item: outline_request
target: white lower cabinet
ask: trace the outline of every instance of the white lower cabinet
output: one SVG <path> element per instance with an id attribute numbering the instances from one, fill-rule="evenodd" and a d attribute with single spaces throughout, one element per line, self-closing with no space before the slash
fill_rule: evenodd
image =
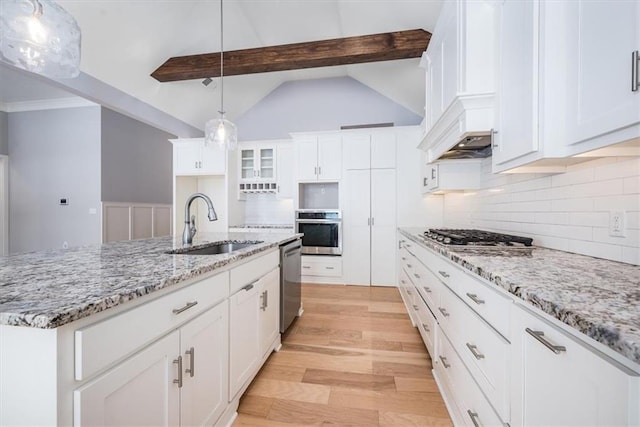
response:
<path id="1" fill-rule="evenodd" d="M 232 400 L 252 375 L 257 365 L 260 356 L 258 323 L 259 309 L 259 293 L 258 282 L 247 285 L 231 296 L 229 301 L 230 305 L 230 346 L 229 399 Z"/>
<path id="2" fill-rule="evenodd" d="M 510 425 L 515 426 L 640 426 L 640 374 L 621 365 L 589 343 L 590 338 L 581 339 L 558 326 L 547 315 L 525 307 L 526 303 L 499 290 L 491 288 L 491 284 L 459 267 L 435 252 L 400 235 L 398 257 L 398 287 L 412 321 L 419 331 L 433 361 L 434 375 L 455 425 L 478 426 Z"/>
<path id="3" fill-rule="evenodd" d="M 178 354 L 180 337 L 177 331 L 153 344 L 93 381 L 88 383 L 74 392 L 74 426 L 130 426 L 134 425 L 173 426 L 179 425 L 180 415 L 180 390 L 172 381 L 178 377 L 178 367 L 172 363 Z"/>
<path id="4" fill-rule="evenodd" d="M 228 308 L 225 300 L 175 331 L 136 354 L 74 392 L 74 426 L 122 426 L 143 425 L 166 426 L 197 426 L 212 425 L 227 407 L 227 324 Z"/>
<path id="5" fill-rule="evenodd" d="M 280 278 L 278 269 L 274 269 L 261 279 L 259 309 L 259 314 L 260 356 L 264 356 L 265 353 L 271 350 L 273 343 L 277 338 L 279 334 L 280 308 Z"/>
<path id="6" fill-rule="evenodd" d="M 514 305 L 512 312 L 513 328 L 513 354 L 514 414 L 511 425 L 516 426 L 623 426 L 640 425 L 640 394 L 639 377 L 614 361 L 579 342 L 568 334 L 521 307 Z"/>

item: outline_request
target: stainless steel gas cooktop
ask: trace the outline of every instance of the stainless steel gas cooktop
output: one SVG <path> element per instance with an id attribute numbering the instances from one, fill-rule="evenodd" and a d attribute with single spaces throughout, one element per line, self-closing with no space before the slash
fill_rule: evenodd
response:
<path id="1" fill-rule="evenodd" d="M 480 246 L 485 247 L 489 246 L 508 247 L 531 247 L 533 239 L 519 236 L 491 232 L 482 230 L 472 229 L 430 229 L 424 233 L 425 238 L 437 241 L 447 245 L 457 245 Z"/>

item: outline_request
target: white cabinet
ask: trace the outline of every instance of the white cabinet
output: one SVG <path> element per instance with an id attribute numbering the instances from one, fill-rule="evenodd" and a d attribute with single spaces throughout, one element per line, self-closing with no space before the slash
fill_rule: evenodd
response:
<path id="1" fill-rule="evenodd" d="M 435 192 L 441 193 L 449 191 L 458 191 L 476 189 L 480 188 L 481 184 L 480 180 L 481 174 L 481 160 L 475 159 L 467 160 L 446 160 L 441 162 L 425 164 L 423 175 L 422 190 L 423 194 Z"/>
<path id="2" fill-rule="evenodd" d="M 103 425 L 116 426 L 147 425 L 169 426 L 174 425 L 204 426 L 214 424 L 228 404 L 227 381 L 228 352 L 227 337 L 228 313 L 226 300 L 189 322 L 176 331 L 161 339 L 80 388 L 74 392 L 74 425 L 83 426 Z"/>
<path id="3" fill-rule="evenodd" d="M 297 181 L 337 181 L 341 179 L 342 165 L 342 139 L 339 134 L 319 135 L 313 135 L 297 134 L 293 136 L 297 169 Z"/>
<path id="4" fill-rule="evenodd" d="M 395 168 L 396 166 L 396 136 L 394 132 L 382 131 L 369 132 L 363 133 L 360 131 L 352 133 L 344 133 L 342 140 L 343 151 L 342 152 L 344 169 Z"/>
<path id="5" fill-rule="evenodd" d="M 632 53 L 640 48 L 640 4 L 632 1 L 576 1 L 549 2 L 501 2 L 499 24 L 498 118 L 493 150 L 493 173 L 511 170 L 526 172 L 564 172 L 567 165 L 577 161 L 569 156 L 605 148 L 593 155 L 627 155 L 624 150 L 609 146 L 640 136 L 640 92 L 632 90 Z"/>
<path id="6" fill-rule="evenodd" d="M 453 0 L 444 2 L 440 16 L 421 65 L 426 69 L 426 99 L 425 116 L 426 134 L 419 147 L 428 152 L 428 161 L 434 161 L 453 146 L 467 136 L 488 134 L 494 126 L 495 36 L 495 6 L 492 1 Z"/>
<path id="7" fill-rule="evenodd" d="M 257 281 L 246 285 L 229 298 L 230 310 L 230 329 L 229 392 L 229 398 L 231 401 L 252 376 L 257 366 L 260 355 L 260 348 L 258 322 L 259 312 L 259 288 Z"/>
<path id="8" fill-rule="evenodd" d="M 178 366 L 172 362 L 178 357 L 180 336 L 176 331 L 143 350 L 100 377 L 78 389 L 74 393 L 74 426 L 95 426 L 104 425 L 125 427 L 135 425 L 174 426 L 179 425 L 180 418 L 180 390 L 173 381 L 178 378 Z"/>
<path id="9" fill-rule="evenodd" d="M 395 204 L 396 192 L 395 169 L 358 169 L 347 170 L 344 182 L 345 188 L 345 206 L 343 212 L 343 257 L 345 261 L 345 280 L 347 284 L 364 285 L 392 285 L 395 281 L 395 262 L 389 262 L 388 253 L 395 247 L 396 219 Z"/>
<path id="10" fill-rule="evenodd" d="M 190 138 L 188 139 L 180 139 L 170 140 L 173 144 L 173 163 L 174 175 L 224 175 L 226 170 L 226 151 L 215 145 L 209 145 L 205 146 L 204 138 Z"/>
<path id="11" fill-rule="evenodd" d="M 280 308 L 280 278 L 278 269 L 274 269 L 260 280 L 259 295 L 259 318 L 258 322 L 259 328 L 260 352 L 261 357 L 272 348 L 274 342 L 279 334 Z"/>
<path id="12" fill-rule="evenodd" d="M 242 143 L 238 149 L 238 188 L 240 193 L 277 193 L 278 184 L 277 181 L 277 151 L 275 142 L 254 142 L 250 143 Z"/>
<path id="13" fill-rule="evenodd" d="M 511 425 L 515 426 L 622 425 L 638 425 L 640 421 L 640 411 L 638 403 L 639 377 L 631 374 L 624 368 L 576 340 L 561 330 L 521 307 L 513 306 L 513 320 L 514 382 L 514 415 Z"/>
<path id="14" fill-rule="evenodd" d="M 277 167 L 276 171 L 277 181 L 277 187 L 276 196 L 280 199 L 291 199 L 294 195 L 294 176 L 293 172 L 294 168 L 294 152 L 292 142 L 287 142 L 289 143 L 279 145 L 276 152 L 277 156 Z"/>

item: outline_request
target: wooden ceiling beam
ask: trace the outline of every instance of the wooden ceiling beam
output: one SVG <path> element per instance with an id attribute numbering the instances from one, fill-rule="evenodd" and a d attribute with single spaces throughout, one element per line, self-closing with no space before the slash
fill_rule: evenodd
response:
<path id="1" fill-rule="evenodd" d="M 364 63 L 420 57 L 427 47 L 432 34 L 422 29 L 411 30 L 300 43 L 231 51 L 224 51 L 224 75 L 228 76 L 321 67 Z M 220 77 L 220 52 L 170 58 L 150 75 L 159 81 L 164 82 Z"/>

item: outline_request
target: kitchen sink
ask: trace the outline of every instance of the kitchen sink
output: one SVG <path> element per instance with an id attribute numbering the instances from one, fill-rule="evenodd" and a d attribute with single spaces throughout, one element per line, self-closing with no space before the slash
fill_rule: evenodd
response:
<path id="1" fill-rule="evenodd" d="M 238 250 L 242 249 L 262 243 L 264 241 L 236 241 L 234 242 L 219 242 L 194 248 L 184 248 L 168 251 L 169 254 L 184 255 L 212 255 L 229 253 Z"/>

